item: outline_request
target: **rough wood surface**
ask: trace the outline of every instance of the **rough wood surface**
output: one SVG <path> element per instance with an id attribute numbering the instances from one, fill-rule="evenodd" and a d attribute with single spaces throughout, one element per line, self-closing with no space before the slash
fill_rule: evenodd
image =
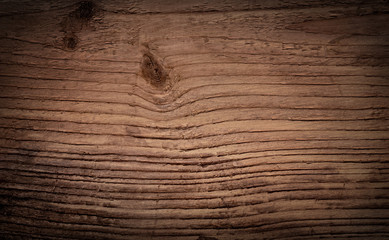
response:
<path id="1" fill-rule="evenodd" d="M 1 0 L 0 11 L 0 234 L 3 239 L 167 239 L 200 240 L 245 239 L 389 239 L 389 233 L 389 131 L 389 69 L 389 18 L 387 1 L 276 0 L 252 1 L 225 0 L 211 1 L 166 1 L 146 0 L 124 1 L 102 0 L 93 2 L 61 1 Z"/>

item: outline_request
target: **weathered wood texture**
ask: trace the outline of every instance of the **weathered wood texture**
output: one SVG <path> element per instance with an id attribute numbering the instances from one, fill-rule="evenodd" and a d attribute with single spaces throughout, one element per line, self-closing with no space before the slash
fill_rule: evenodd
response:
<path id="1" fill-rule="evenodd" d="M 218 1 L 158 1 L 154 0 L 78 2 L 74 1 L 18 1 L 2 0 L 0 8 L 0 135 L 0 238 L 77 239 L 301 239 L 334 238 L 389 239 L 389 146 L 388 142 L 389 92 L 388 66 L 389 48 L 389 4 L 385 1 L 291 1 L 240 1 L 236 0 Z"/>

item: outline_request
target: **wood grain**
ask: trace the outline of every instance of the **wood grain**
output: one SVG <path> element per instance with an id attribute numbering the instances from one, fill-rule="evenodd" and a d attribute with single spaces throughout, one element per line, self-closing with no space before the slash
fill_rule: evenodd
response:
<path id="1" fill-rule="evenodd" d="M 240 1 L 236 0 L 132 1 L 100 0 L 96 2 L 4 0 L 0 7 L 0 233 L 2 239 L 181 239 L 186 240 L 262 239 L 389 239 L 389 100 L 389 30 L 386 25 L 389 21 L 387 1 Z"/>

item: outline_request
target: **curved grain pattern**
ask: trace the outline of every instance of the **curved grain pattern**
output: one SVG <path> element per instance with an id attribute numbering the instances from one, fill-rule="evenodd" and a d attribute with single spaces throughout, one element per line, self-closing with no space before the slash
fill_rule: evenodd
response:
<path id="1" fill-rule="evenodd" d="M 32 1 L 26 0 L 15 2 L 6 0 L 0 8 L 0 185 L 0 235 L 6 239 L 167 239 L 171 240 L 274 239 L 387 239 L 389 235 L 389 91 L 388 5 L 381 1 L 248 1 L 167 1 Z"/>

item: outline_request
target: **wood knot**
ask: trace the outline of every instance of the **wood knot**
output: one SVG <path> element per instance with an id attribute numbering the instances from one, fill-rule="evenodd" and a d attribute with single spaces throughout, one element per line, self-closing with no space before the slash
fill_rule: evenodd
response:
<path id="1" fill-rule="evenodd" d="M 89 1 L 83 1 L 78 4 L 80 4 L 79 8 L 75 11 L 75 14 L 77 18 L 85 20 L 89 20 L 93 17 L 94 13 L 95 6 L 93 2 Z"/>
<path id="2" fill-rule="evenodd" d="M 63 43 L 63 48 L 66 49 L 74 50 L 80 41 L 77 36 L 84 28 L 88 26 L 90 21 L 95 14 L 96 10 L 96 6 L 93 2 L 89 1 L 83 1 L 78 3 L 78 8 L 69 13 L 62 21 L 60 24 L 62 27 L 62 32 L 64 32 Z"/>
<path id="3" fill-rule="evenodd" d="M 147 81 L 152 85 L 155 87 L 160 88 L 165 88 L 169 79 L 169 77 L 167 73 L 163 67 L 156 59 L 151 53 L 145 53 L 142 60 L 141 67 L 142 74 L 146 81 Z"/>
<path id="4" fill-rule="evenodd" d="M 64 46 L 68 49 L 73 50 L 76 48 L 78 41 L 77 37 L 74 35 L 69 35 L 71 36 L 66 36 L 63 38 L 63 42 Z"/>

